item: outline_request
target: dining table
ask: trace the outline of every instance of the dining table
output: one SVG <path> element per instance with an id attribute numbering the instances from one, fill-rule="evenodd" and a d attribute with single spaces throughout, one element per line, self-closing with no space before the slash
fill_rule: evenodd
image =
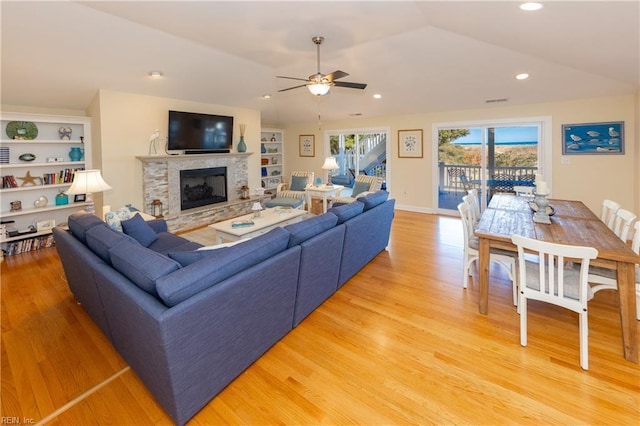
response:
<path id="1" fill-rule="evenodd" d="M 488 206 L 482 213 L 475 231 L 479 245 L 479 288 L 480 292 L 479 309 L 481 314 L 488 315 L 490 250 L 496 248 L 517 251 L 516 247 L 511 241 L 511 235 L 520 235 L 538 240 L 562 244 L 593 247 L 598 250 L 598 257 L 591 261 L 591 265 L 617 270 L 619 304 L 622 333 L 624 358 L 638 364 L 638 344 L 636 318 L 635 264 L 640 263 L 640 257 L 583 203 L 579 201 L 552 199 L 548 200 L 550 208 L 550 224 L 534 222 L 531 198 L 507 194 L 496 194 L 491 199 Z"/>

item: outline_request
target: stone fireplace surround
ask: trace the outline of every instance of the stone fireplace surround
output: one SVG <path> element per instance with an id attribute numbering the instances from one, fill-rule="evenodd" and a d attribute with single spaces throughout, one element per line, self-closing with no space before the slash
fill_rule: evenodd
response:
<path id="1" fill-rule="evenodd" d="M 248 185 L 248 157 L 252 153 L 226 153 L 224 154 L 202 154 L 159 156 L 140 156 L 136 157 L 142 164 L 143 195 L 144 211 L 152 215 L 151 202 L 156 199 L 160 200 L 163 205 L 165 219 L 171 232 L 183 231 L 207 225 L 215 222 L 250 213 L 252 203 L 270 196 L 252 196 L 250 200 L 241 200 L 239 190 L 241 186 Z M 227 167 L 227 202 L 180 211 L 180 194 L 179 175 L 181 170 L 201 169 L 212 167 Z"/>

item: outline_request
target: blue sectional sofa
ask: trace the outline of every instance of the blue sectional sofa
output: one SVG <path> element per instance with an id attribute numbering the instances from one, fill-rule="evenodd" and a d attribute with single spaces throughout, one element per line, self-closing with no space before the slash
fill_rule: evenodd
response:
<path id="1" fill-rule="evenodd" d="M 395 203 L 385 191 L 379 191 L 352 203 L 330 209 L 327 213 L 281 228 L 232 246 L 209 250 L 167 231 L 166 224 L 163 220 L 144 221 L 134 216 L 130 223 L 123 223 L 124 233 L 113 230 L 97 217 L 89 214 L 73 214 L 68 218 L 69 230 L 53 229 L 56 245 L 72 293 L 174 421 L 183 425 L 243 371 L 315 309 L 388 245 Z"/>

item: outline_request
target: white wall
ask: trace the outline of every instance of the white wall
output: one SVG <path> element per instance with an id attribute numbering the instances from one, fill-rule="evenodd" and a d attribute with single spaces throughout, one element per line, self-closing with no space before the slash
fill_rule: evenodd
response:
<path id="1" fill-rule="evenodd" d="M 438 142 L 432 140 L 431 130 L 433 123 L 548 116 L 552 118 L 553 197 L 580 200 L 599 215 L 602 199 L 609 198 L 615 200 L 625 207 L 640 214 L 640 182 L 638 169 L 640 164 L 640 144 L 638 132 L 639 125 L 640 95 L 582 99 L 573 101 L 487 108 L 379 118 L 360 118 L 336 122 L 323 123 L 320 130 L 317 123 L 285 126 L 286 177 L 293 170 L 312 170 L 318 174 L 324 158 L 323 130 L 375 127 L 389 127 L 391 140 L 387 163 L 392 179 L 388 189 L 400 208 L 418 211 L 436 211 L 432 201 L 433 189 L 432 169 L 435 165 L 431 145 Z M 578 155 L 566 156 L 571 164 L 562 164 L 562 124 L 601 122 L 606 121 L 625 121 L 625 155 Z M 423 129 L 424 144 L 423 148 L 424 156 L 420 159 L 398 158 L 397 131 L 403 129 Z M 316 157 L 304 158 L 298 155 L 297 139 L 299 134 L 316 134 Z"/>

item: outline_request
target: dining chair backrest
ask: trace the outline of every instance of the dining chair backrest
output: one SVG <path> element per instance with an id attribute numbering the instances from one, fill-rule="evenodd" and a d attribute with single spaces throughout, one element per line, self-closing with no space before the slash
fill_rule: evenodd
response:
<path id="1" fill-rule="evenodd" d="M 612 229 L 612 230 L 622 241 L 626 242 L 628 237 L 629 232 L 632 224 L 636 217 L 636 215 L 630 211 L 620 208 L 616 211 Z"/>
<path id="2" fill-rule="evenodd" d="M 634 234 L 632 240 L 631 248 L 636 254 L 640 255 L 640 221 L 637 221 L 634 226 Z"/>
<path id="3" fill-rule="evenodd" d="M 613 229 L 613 225 L 616 211 L 622 206 L 616 202 L 611 200 L 605 199 L 602 204 L 601 220 L 611 229 Z"/>
<path id="4" fill-rule="evenodd" d="M 474 234 L 473 226 L 474 222 L 472 208 L 469 202 L 465 200 L 468 196 L 463 197 L 463 202 L 458 204 L 457 208 L 460 214 L 463 227 L 464 243 L 465 247 L 469 247 L 470 241 Z"/>
<path id="5" fill-rule="evenodd" d="M 518 305 L 520 310 L 521 342 L 522 347 L 527 345 L 527 300 L 532 299 L 563 307 L 579 314 L 580 342 L 580 364 L 583 369 L 588 370 L 588 345 L 587 302 L 592 296 L 588 282 L 589 260 L 596 258 L 599 251 L 592 247 L 574 246 L 548 242 L 532 239 L 518 235 L 512 235 L 512 242 L 518 247 L 519 277 L 519 284 L 520 296 Z M 578 259 L 581 265 L 578 272 L 564 260 Z M 530 255 L 537 256 L 538 263 L 528 260 L 524 255 L 526 250 Z"/>
<path id="6" fill-rule="evenodd" d="M 477 188 L 472 188 L 474 189 L 470 189 L 467 191 L 469 198 L 470 196 L 470 203 L 472 204 L 474 212 L 473 212 L 476 218 L 479 219 L 481 211 L 480 210 L 480 202 L 478 190 Z"/>

